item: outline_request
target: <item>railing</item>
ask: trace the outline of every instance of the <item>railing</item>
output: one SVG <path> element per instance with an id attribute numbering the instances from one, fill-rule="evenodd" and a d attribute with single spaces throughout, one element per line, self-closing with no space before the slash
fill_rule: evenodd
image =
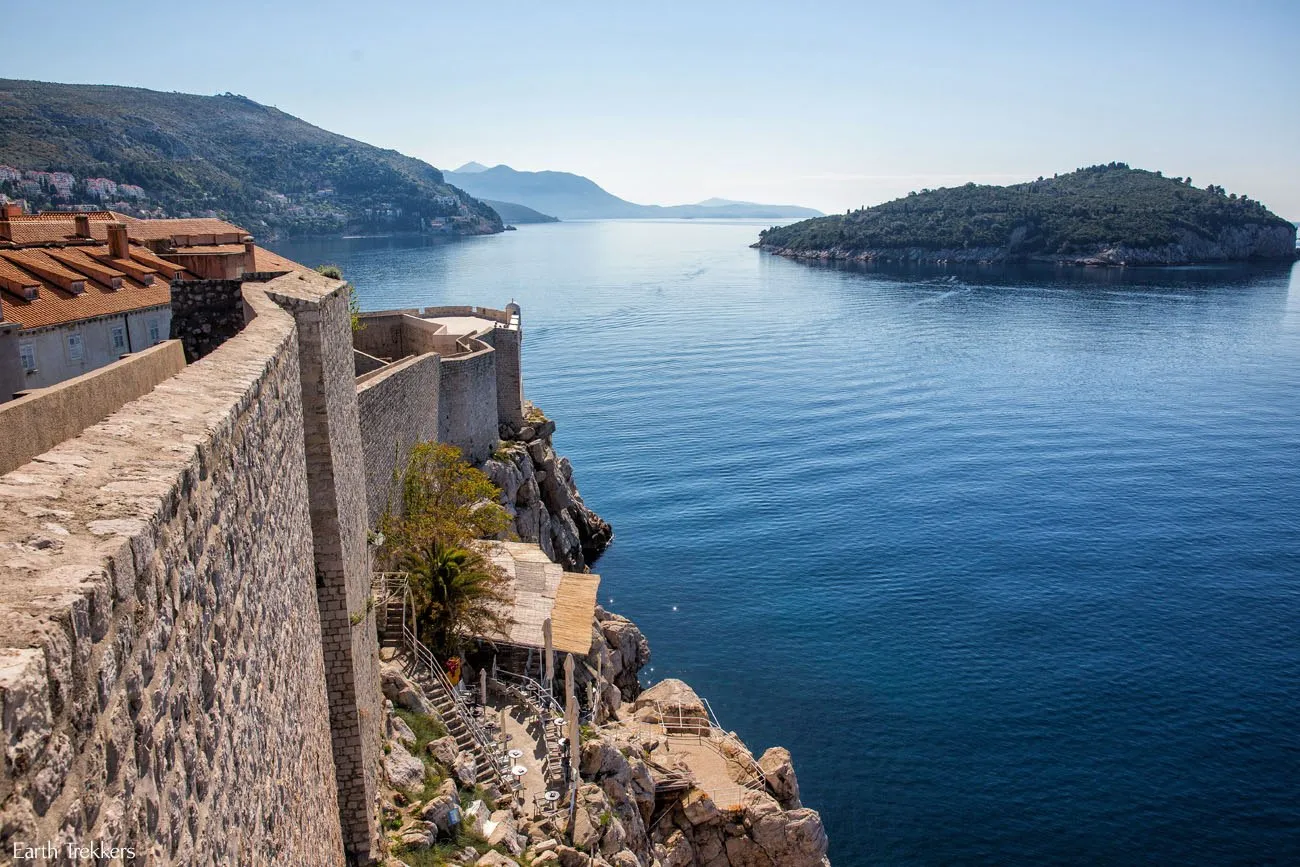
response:
<path id="1" fill-rule="evenodd" d="M 455 713 L 480 748 L 484 758 L 491 764 L 493 776 L 507 789 L 516 789 L 516 782 L 501 773 L 502 755 L 496 744 L 474 717 L 431 650 L 421 642 L 406 621 L 409 608 L 409 587 L 408 572 L 380 572 L 372 574 L 372 593 L 376 606 L 387 603 L 400 595 L 402 606 L 400 630 L 401 643 L 409 655 L 412 666 L 421 667 L 432 675 L 453 703 Z M 386 631 L 392 625 L 385 622 Z"/>
<path id="2" fill-rule="evenodd" d="M 433 653 L 418 639 L 404 621 L 402 627 L 403 641 L 411 657 L 412 664 L 423 668 L 432 674 L 452 702 L 457 715 L 490 764 L 494 775 L 505 788 L 514 791 L 517 787 L 517 782 L 504 776 L 501 771 L 502 755 L 495 742 L 474 718 L 473 714 L 465 704 L 460 694 L 451 682 Z"/>
<path id="3" fill-rule="evenodd" d="M 694 737 L 714 750 L 725 760 L 736 759 L 754 778 L 740 786 L 751 791 L 768 791 L 768 782 L 766 776 L 746 746 L 735 736 L 721 726 L 707 699 L 699 697 L 705 713 L 703 717 L 696 715 L 687 716 L 683 714 L 681 705 L 676 706 L 676 718 L 671 720 L 662 705 L 656 701 L 656 710 L 666 735 Z M 730 753 L 723 749 L 723 742 L 733 747 Z"/>
<path id="4" fill-rule="evenodd" d="M 540 683 L 529 676 L 498 669 L 496 673 L 496 678 L 519 688 L 537 704 L 560 717 L 564 717 L 564 709 L 551 691 L 547 689 Z"/>
<path id="5" fill-rule="evenodd" d="M 529 676 L 498 669 L 495 677 L 504 684 L 517 690 L 522 698 L 537 712 L 543 750 L 545 755 L 545 776 L 549 779 L 560 779 L 563 775 L 563 768 L 555 768 L 555 762 L 563 762 L 563 752 L 557 748 L 553 751 L 547 716 L 549 714 L 556 718 L 564 718 L 564 710 L 555 696 L 540 683 Z"/>

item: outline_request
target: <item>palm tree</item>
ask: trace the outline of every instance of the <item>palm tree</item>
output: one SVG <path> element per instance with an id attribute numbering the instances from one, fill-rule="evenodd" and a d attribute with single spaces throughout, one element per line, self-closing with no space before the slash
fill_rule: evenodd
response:
<path id="1" fill-rule="evenodd" d="M 438 653 L 447 654 L 457 649 L 460 639 L 466 635 L 487 636 L 505 634 L 509 626 L 508 617 L 503 613 L 510 599 L 504 588 L 505 577 L 483 554 L 471 547 L 455 547 L 435 540 L 403 556 L 401 566 L 407 574 L 417 626 L 422 638 Z"/>

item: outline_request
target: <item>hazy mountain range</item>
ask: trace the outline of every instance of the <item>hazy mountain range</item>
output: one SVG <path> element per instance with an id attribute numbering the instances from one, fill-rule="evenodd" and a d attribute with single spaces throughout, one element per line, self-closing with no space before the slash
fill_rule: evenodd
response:
<path id="1" fill-rule="evenodd" d="M 448 182 L 485 201 L 515 203 L 563 220 L 629 218 L 747 218 L 778 219 L 820 217 L 822 212 L 808 208 L 789 205 L 770 205 L 714 198 L 697 203 L 671 206 L 643 205 L 627 201 L 610 193 L 588 178 L 567 172 L 545 171 L 537 172 L 519 171 L 503 164 L 488 168 L 477 162 L 469 162 L 455 170 L 442 173 Z"/>

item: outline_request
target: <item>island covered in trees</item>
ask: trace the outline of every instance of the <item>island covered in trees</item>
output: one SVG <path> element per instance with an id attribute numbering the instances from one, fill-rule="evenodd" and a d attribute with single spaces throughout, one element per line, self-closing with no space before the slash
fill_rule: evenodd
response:
<path id="1" fill-rule="evenodd" d="M 1011 186 L 974 185 L 921 191 L 881 205 L 763 230 L 755 247 L 794 258 L 861 261 L 929 262 L 1050 262 L 1093 265 L 1160 264 L 1294 258 L 1297 227 L 1246 196 L 1230 194 L 1220 186 L 1194 187 L 1191 178 L 1168 177 L 1115 162 Z"/>

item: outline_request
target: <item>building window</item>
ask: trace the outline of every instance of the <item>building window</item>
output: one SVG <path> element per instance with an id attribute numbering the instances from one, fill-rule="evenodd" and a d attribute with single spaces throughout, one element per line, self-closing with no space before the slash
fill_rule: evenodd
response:
<path id="1" fill-rule="evenodd" d="M 71 361 L 81 361 L 84 357 L 84 348 L 82 336 L 78 333 L 74 333 L 67 336 L 68 355 Z"/>
<path id="2" fill-rule="evenodd" d="M 114 351 L 118 353 L 122 353 L 126 351 L 126 345 L 125 330 L 123 326 L 115 326 L 111 328 L 111 338 Z"/>
<path id="3" fill-rule="evenodd" d="M 36 371 L 36 356 L 34 346 L 31 342 L 25 342 L 20 344 L 20 356 L 23 369 L 28 373 Z"/>
<path id="4" fill-rule="evenodd" d="M 148 321 L 148 333 L 151 344 L 155 344 L 161 341 L 160 328 L 160 319 L 153 318 Z"/>

